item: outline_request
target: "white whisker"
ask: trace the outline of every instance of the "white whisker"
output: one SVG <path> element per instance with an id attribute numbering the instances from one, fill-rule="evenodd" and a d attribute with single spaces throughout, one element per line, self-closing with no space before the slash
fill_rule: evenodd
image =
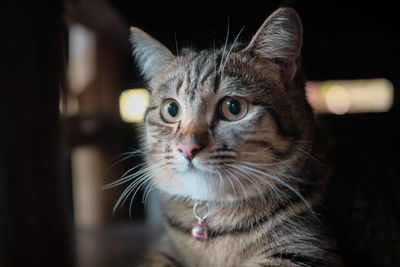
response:
<path id="1" fill-rule="evenodd" d="M 258 153 L 267 151 L 271 149 L 272 147 L 270 146 L 263 149 L 254 151 L 238 151 L 237 153 L 241 154 L 254 155 Z"/>
<path id="2" fill-rule="evenodd" d="M 234 46 L 236 43 L 240 35 L 244 29 L 246 27 L 242 27 L 241 29 L 235 38 L 234 41 L 231 46 L 225 58 L 221 73 L 223 74 L 224 72 L 225 67 L 228 60 L 228 58 L 230 55 Z"/>
<path id="3" fill-rule="evenodd" d="M 230 177 L 232 177 L 236 182 L 242 190 L 244 198 L 244 199 L 248 199 L 247 193 L 246 190 L 243 185 L 240 181 L 237 176 L 230 171 L 228 170 L 230 169 L 225 169 L 224 171 L 229 175 L 230 173 Z"/>
<path id="4" fill-rule="evenodd" d="M 230 170 L 237 174 L 242 178 L 242 177 L 251 183 L 256 190 L 259 191 L 256 193 L 260 194 L 263 193 L 261 187 L 260 189 L 260 184 L 256 183 L 252 177 L 247 175 L 236 168 L 238 166 L 231 166 L 227 165 L 227 167 L 230 167 Z"/>
<path id="5" fill-rule="evenodd" d="M 124 161 L 129 159 L 132 158 L 137 157 L 135 156 L 141 155 L 141 154 L 135 151 L 128 151 L 130 152 L 125 152 L 117 156 L 113 161 L 114 163 L 105 171 L 108 172 L 117 165 Z"/>
<path id="6" fill-rule="evenodd" d="M 224 177 L 226 178 L 225 180 L 223 176 L 222 175 L 221 170 L 220 172 L 221 168 L 219 167 L 217 167 L 217 173 L 220 177 L 220 178 L 222 181 L 227 180 L 230 184 L 234 194 L 234 196 L 236 199 L 238 195 L 235 187 L 232 181 L 229 176 Z"/>
<path id="7" fill-rule="evenodd" d="M 106 185 L 105 185 L 101 188 L 102 190 L 112 188 L 120 185 L 127 182 L 136 177 L 132 177 L 132 175 L 128 175 L 128 174 L 136 169 L 137 169 L 145 165 L 146 165 L 146 163 L 142 163 L 133 167 L 127 171 L 122 175 L 120 179 L 117 180 Z"/>
<path id="8" fill-rule="evenodd" d="M 132 204 L 135 197 L 144 184 L 149 181 L 162 171 L 162 170 L 166 168 L 168 166 L 163 166 L 155 171 L 154 173 L 153 170 L 150 171 L 141 178 L 142 180 L 141 182 L 136 184 L 132 189 L 130 193 L 136 188 L 136 189 L 131 197 L 131 198 L 129 209 L 130 218 L 131 216 Z M 125 200 L 121 206 L 123 206 L 126 200 L 125 198 Z M 129 197 L 129 194 L 128 195 Z"/>
<path id="9" fill-rule="evenodd" d="M 224 55 L 226 50 L 228 41 L 229 40 L 229 36 L 230 26 L 229 19 L 227 16 L 227 30 L 225 42 L 222 54 L 221 60 L 219 66 L 223 65 L 222 64 L 223 59 L 223 55 Z"/>
<path id="10" fill-rule="evenodd" d="M 159 154 L 161 154 L 165 152 L 157 151 L 150 151 L 146 152 L 142 150 L 138 149 L 136 149 L 134 150 L 122 153 L 119 155 L 113 160 L 115 162 L 105 171 L 108 172 L 117 165 L 126 160 L 131 159 L 129 158 L 139 157 L 141 158 L 146 155 Z"/>
<path id="11" fill-rule="evenodd" d="M 135 170 L 145 165 L 147 165 L 147 163 L 142 163 L 140 164 L 139 164 L 130 169 L 122 175 L 120 179 L 117 180 L 102 187 L 102 189 L 107 189 L 115 187 L 125 183 L 131 180 L 153 168 L 154 168 L 154 165 L 150 166 L 148 166 L 145 168 L 141 169 L 133 174 L 127 175 L 128 174 L 134 170 Z"/>
<path id="12" fill-rule="evenodd" d="M 287 159 L 282 161 L 270 163 L 260 163 L 245 161 L 241 160 L 237 160 L 238 162 L 246 164 L 251 166 L 258 167 L 271 167 L 280 166 L 289 163 L 293 161 L 292 159 Z"/>
<path id="13" fill-rule="evenodd" d="M 131 194 L 133 193 L 132 198 L 130 204 L 130 211 L 133 200 L 140 189 L 147 182 L 165 168 L 166 168 L 166 164 L 161 163 L 160 161 L 153 164 L 136 172 L 132 174 L 122 178 L 104 187 L 109 188 L 114 187 L 135 179 L 132 183 L 127 186 L 119 198 L 114 206 L 113 210 L 113 214 L 115 213 L 118 207 L 122 207 L 125 203 Z M 130 171 L 132 171 L 133 167 Z M 137 168 L 138 166 L 134 167 Z"/>
<path id="14" fill-rule="evenodd" d="M 215 40 L 213 36 L 213 57 L 214 69 L 214 73 L 218 72 L 217 71 L 216 66 L 217 63 L 216 62 L 216 55 Z"/>
<path id="15" fill-rule="evenodd" d="M 280 199 L 282 196 L 282 195 L 279 189 L 273 184 L 269 181 L 263 178 L 263 177 L 256 173 L 250 170 L 250 175 L 249 173 L 249 169 L 245 169 L 242 165 L 231 165 L 231 167 L 235 168 L 244 175 L 242 176 L 244 177 L 248 177 L 256 180 L 259 181 L 258 186 L 255 188 L 259 188 L 260 191 L 261 189 L 261 193 L 265 193 L 262 190 L 261 185 L 266 185 L 273 191 L 267 193 L 272 193 L 274 194 L 276 198 Z"/>
<path id="16" fill-rule="evenodd" d="M 259 174 L 265 177 L 269 178 L 273 180 L 277 183 L 287 188 L 300 198 L 306 206 L 307 206 L 308 210 L 312 212 L 312 208 L 311 206 L 306 199 L 302 196 L 300 192 L 287 183 L 285 182 L 281 179 L 277 177 L 266 172 L 263 172 L 259 170 L 248 166 L 242 165 L 242 167 L 248 170 Z"/>
<path id="17" fill-rule="evenodd" d="M 316 158 L 309 152 L 298 146 L 294 144 L 292 144 L 293 147 L 298 150 L 302 152 L 303 154 L 307 156 L 311 159 L 318 163 L 320 166 L 324 167 L 325 165 Z"/>
<path id="18" fill-rule="evenodd" d="M 177 38 L 177 34 L 175 32 L 174 36 L 175 42 L 176 54 L 179 58 L 180 54 L 179 56 L 179 50 Z"/>
<path id="19" fill-rule="evenodd" d="M 159 180 L 159 175 L 161 171 L 162 170 L 167 166 L 165 166 L 160 169 L 161 170 L 156 170 L 156 172 L 152 173 L 152 176 L 150 180 L 149 178 L 149 182 L 144 191 L 143 198 L 142 197 L 142 202 L 144 205 L 147 201 L 148 196 L 150 192 L 154 186 L 157 181 Z M 163 178 L 165 178 L 164 176 Z"/>

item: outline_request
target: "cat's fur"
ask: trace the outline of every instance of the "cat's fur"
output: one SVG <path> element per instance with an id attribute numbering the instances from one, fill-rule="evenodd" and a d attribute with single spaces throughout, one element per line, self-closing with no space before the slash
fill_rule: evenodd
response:
<path id="1" fill-rule="evenodd" d="M 144 266 L 336 266 L 341 264 L 334 250 L 333 243 L 325 233 L 316 211 L 326 186 L 328 165 L 322 140 L 315 125 L 312 111 L 306 100 L 304 91 L 305 79 L 301 65 L 302 25 L 298 15 L 292 8 L 280 8 L 269 17 L 247 45 L 227 45 L 217 50 L 205 50 L 198 52 L 185 49 L 176 56 L 160 43 L 139 29 L 131 27 L 131 38 L 137 62 L 151 92 L 151 100 L 145 119 L 143 148 L 148 166 L 146 175 L 162 193 L 163 214 L 167 233 L 160 245 L 143 262 Z M 218 105 L 224 98 L 237 95 L 248 102 L 248 112 L 241 120 L 229 121 L 220 116 Z M 210 230 L 208 241 L 197 241 L 190 234 L 190 229 L 196 222 L 193 213 L 193 205 L 199 201 L 209 204 L 209 215 L 205 221 Z M 180 104 L 182 115 L 178 122 L 169 123 L 162 119 L 160 107 L 167 99 L 174 99 Z M 195 156 L 188 160 L 176 146 L 186 136 L 190 136 L 199 147 Z M 199 211 L 205 212 L 203 204 Z"/>

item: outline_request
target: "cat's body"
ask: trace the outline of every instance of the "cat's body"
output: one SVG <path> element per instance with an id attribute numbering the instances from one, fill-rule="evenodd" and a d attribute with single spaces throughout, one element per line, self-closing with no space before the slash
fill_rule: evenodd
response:
<path id="1" fill-rule="evenodd" d="M 293 204 L 289 207 L 278 206 L 270 207 L 263 201 L 253 201 L 252 205 L 244 205 L 240 207 L 230 207 L 210 209 L 210 215 L 206 221 L 210 231 L 208 240 L 201 242 L 194 239 L 190 234 L 190 230 L 194 223 L 191 205 L 165 198 L 163 208 L 168 215 L 164 215 L 168 234 L 166 242 L 156 249 L 156 253 L 165 257 L 164 262 L 172 261 L 180 266 L 297 266 L 335 266 L 335 257 L 331 255 L 332 245 L 324 234 L 319 222 L 305 211 L 303 205 L 298 202 Z"/>
<path id="2" fill-rule="evenodd" d="M 326 235 L 321 222 L 315 212 L 327 184 L 327 165 L 324 146 L 314 122 L 313 115 L 304 95 L 304 74 L 301 67 L 300 56 L 302 41 L 302 29 L 300 20 L 296 12 L 288 8 L 281 8 L 269 17 L 248 45 L 241 48 L 235 44 L 215 50 L 197 52 L 186 50 L 175 56 L 161 44 L 140 30 L 133 27 L 131 38 L 137 60 L 152 93 L 151 102 L 145 117 L 144 148 L 149 171 L 145 174 L 162 193 L 163 212 L 167 234 L 162 242 L 144 262 L 144 266 L 336 266 L 340 264 L 331 241 Z M 208 238 L 203 241 L 196 240 L 191 234 L 191 229 L 197 222 L 193 208 L 197 202 L 199 212 L 208 216 L 203 220 L 208 229 Z"/>

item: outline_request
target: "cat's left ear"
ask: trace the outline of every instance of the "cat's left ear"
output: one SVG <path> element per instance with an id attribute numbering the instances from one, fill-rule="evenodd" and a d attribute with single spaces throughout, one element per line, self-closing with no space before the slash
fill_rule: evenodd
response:
<path id="1" fill-rule="evenodd" d="M 293 8 L 280 8 L 270 15 L 257 32 L 249 44 L 244 50 L 259 58 L 263 59 L 272 60 L 279 65 L 280 70 L 283 74 L 285 79 L 293 79 L 296 73 L 300 57 L 303 38 L 302 25 L 299 15 Z"/>
<path id="2" fill-rule="evenodd" d="M 173 60 L 175 56 L 165 46 L 145 32 L 140 29 L 135 27 L 130 28 L 131 33 L 130 36 L 130 40 L 133 46 L 133 54 L 135 57 L 139 68 L 141 73 L 148 82 L 158 73 L 161 68 L 165 66 Z"/>

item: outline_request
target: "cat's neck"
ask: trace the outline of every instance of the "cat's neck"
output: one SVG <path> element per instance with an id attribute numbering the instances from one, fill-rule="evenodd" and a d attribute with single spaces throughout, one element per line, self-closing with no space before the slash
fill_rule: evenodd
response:
<path id="1" fill-rule="evenodd" d="M 196 203 L 200 203 L 200 213 L 208 212 L 207 220 L 212 224 L 222 224 L 223 220 L 235 221 L 239 221 L 247 217 L 259 218 L 264 217 L 269 217 L 281 211 L 290 205 L 288 204 L 297 202 L 302 207 L 307 209 L 307 205 L 312 205 L 305 203 L 316 196 L 312 195 L 315 193 L 315 186 L 310 184 L 309 186 L 304 186 L 299 195 L 295 194 L 290 195 L 288 191 L 288 196 L 279 200 L 274 198 L 267 192 L 263 194 L 246 199 L 233 202 L 199 201 L 183 199 L 184 198 L 167 196 L 162 197 L 162 204 L 164 208 L 164 217 L 173 221 L 179 221 L 187 225 L 187 226 L 196 221 L 193 211 L 193 208 Z M 310 201 L 313 202 L 318 200 L 316 199 Z M 205 206 L 207 206 L 207 211 L 205 211 Z"/>

